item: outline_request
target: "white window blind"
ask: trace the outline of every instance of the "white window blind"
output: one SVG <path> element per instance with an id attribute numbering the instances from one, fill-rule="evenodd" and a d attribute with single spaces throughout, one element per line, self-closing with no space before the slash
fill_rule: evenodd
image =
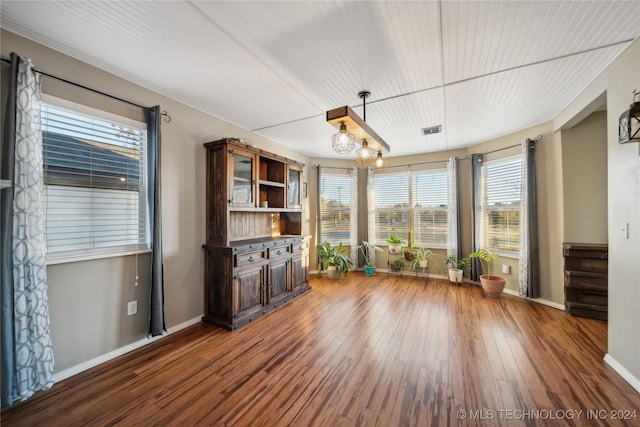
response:
<path id="1" fill-rule="evenodd" d="M 448 176 L 446 171 L 425 171 L 421 172 L 394 174 L 379 174 L 374 177 L 375 218 L 375 240 L 377 244 L 385 244 L 389 235 L 399 236 L 408 243 L 410 229 L 411 230 L 413 243 L 419 246 L 428 247 L 446 247 L 447 235 Z"/>
<path id="2" fill-rule="evenodd" d="M 409 229 L 410 220 L 409 209 L 410 204 L 409 197 L 409 175 L 405 173 L 403 174 L 383 174 L 375 175 L 374 180 L 375 220 L 375 244 L 387 245 L 387 238 L 391 235 L 399 236 L 406 241 Z"/>
<path id="3" fill-rule="evenodd" d="M 519 237 L 520 209 L 522 197 L 522 159 L 518 158 L 488 163 L 482 167 L 482 179 L 484 192 L 482 200 L 482 212 L 483 228 L 481 234 L 482 240 L 481 245 L 497 251 L 517 253 L 519 249 Z"/>
<path id="4" fill-rule="evenodd" d="M 448 200 L 448 175 L 446 171 L 418 173 L 412 174 L 412 187 L 413 239 L 418 246 L 424 246 L 435 247 L 440 246 L 445 247 L 447 242 Z"/>
<path id="5" fill-rule="evenodd" d="M 321 241 L 336 245 L 341 242 L 346 245 L 350 242 L 351 218 L 351 210 L 350 206 L 351 194 L 351 179 L 349 175 L 326 174 L 321 175 L 320 191 L 321 215 Z"/>
<path id="6" fill-rule="evenodd" d="M 47 253 L 53 257 L 110 252 L 123 252 L 148 248 L 147 203 L 147 172 L 146 157 L 147 135 L 146 124 L 125 118 L 121 120 L 107 119 L 45 103 L 42 108 L 45 197 L 45 220 Z"/>

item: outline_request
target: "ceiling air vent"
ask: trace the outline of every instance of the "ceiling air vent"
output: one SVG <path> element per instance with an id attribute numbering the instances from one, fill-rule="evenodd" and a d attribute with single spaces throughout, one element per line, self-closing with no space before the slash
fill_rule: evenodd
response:
<path id="1" fill-rule="evenodd" d="M 421 129 L 421 133 L 423 136 L 433 134 L 440 133 L 442 128 L 442 126 L 441 125 L 437 125 L 435 126 L 424 128 Z"/>

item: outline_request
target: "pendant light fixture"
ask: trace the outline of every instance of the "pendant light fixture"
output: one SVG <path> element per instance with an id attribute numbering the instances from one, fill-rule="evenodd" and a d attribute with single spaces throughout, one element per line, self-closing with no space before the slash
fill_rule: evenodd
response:
<path id="1" fill-rule="evenodd" d="M 352 134 L 348 134 L 345 122 L 341 122 L 339 132 L 332 136 L 332 147 L 336 153 L 341 154 L 348 154 L 352 152 L 355 147 L 355 140 Z"/>
<path id="2" fill-rule="evenodd" d="M 370 148 L 366 139 L 362 140 L 362 146 L 356 152 L 356 161 L 359 167 L 364 168 L 371 166 L 376 157 L 376 153 L 374 149 Z"/>
<path id="3" fill-rule="evenodd" d="M 377 170 L 382 169 L 387 167 L 387 160 L 383 158 L 382 153 L 381 151 L 378 151 L 377 156 L 373 163 L 373 168 Z"/>
<path id="4" fill-rule="evenodd" d="M 371 95 L 369 91 L 361 91 L 358 95 L 363 101 L 363 120 L 348 106 L 340 107 L 326 112 L 326 121 L 338 129 L 338 133 L 332 136 L 332 146 L 334 150 L 340 154 L 347 154 L 353 149 L 347 139 L 347 135 L 351 136 L 355 147 L 355 140 L 362 140 L 362 147 L 357 150 L 357 155 L 356 159 L 359 165 L 368 162 L 367 166 L 370 166 L 376 155 L 377 151 L 390 152 L 389 145 L 374 131 L 370 128 L 366 122 L 366 98 Z"/>

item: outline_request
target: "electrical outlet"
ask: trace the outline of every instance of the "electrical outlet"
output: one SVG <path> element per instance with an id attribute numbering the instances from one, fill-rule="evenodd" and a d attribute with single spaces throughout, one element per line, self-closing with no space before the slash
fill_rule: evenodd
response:
<path id="1" fill-rule="evenodd" d="M 507 264 L 503 264 L 502 267 L 502 273 L 505 274 L 510 274 L 510 266 Z"/>
<path id="2" fill-rule="evenodd" d="M 133 315 L 137 314 L 137 300 L 133 300 L 135 301 L 128 302 L 128 315 Z"/>

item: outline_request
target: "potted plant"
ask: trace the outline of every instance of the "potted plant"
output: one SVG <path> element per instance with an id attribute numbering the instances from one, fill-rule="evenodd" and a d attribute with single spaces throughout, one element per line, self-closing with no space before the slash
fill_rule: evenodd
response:
<path id="1" fill-rule="evenodd" d="M 498 252 L 483 248 L 470 254 L 469 258 L 478 258 L 480 261 L 482 271 L 484 274 L 480 276 L 481 285 L 486 296 L 493 297 L 500 297 L 505 285 L 506 281 L 503 277 L 491 275 L 492 268 L 492 263 L 498 259 Z"/>
<path id="2" fill-rule="evenodd" d="M 365 275 L 370 276 L 374 275 L 375 271 L 375 251 L 382 251 L 382 249 L 374 244 L 367 241 L 363 241 L 361 246 L 360 244 L 358 248 L 361 252 L 363 256 L 364 262 L 364 267 Z"/>
<path id="3" fill-rule="evenodd" d="M 428 261 L 433 255 L 432 250 L 422 247 L 417 247 L 412 249 L 412 259 L 410 265 L 411 268 L 414 269 L 417 267 L 422 268 L 426 268 L 428 265 Z"/>
<path id="4" fill-rule="evenodd" d="M 402 246 L 403 240 L 398 236 L 392 235 L 391 234 L 387 240 L 389 244 L 388 248 L 389 252 L 393 254 L 400 253 Z"/>
<path id="5" fill-rule="evenodd" d="M 405 260 L 410 261 L 413 259 L 413 254 L 412 252 L 415 242 L 411 242 L 408 246 L 403 246 L 401 249 L 401 250 L 404 254 Z"/>
<path id="6" fill-rule="evenodd" d="M 392 272 L 401 272 L 404 266 L 404 260 L 403 258 L 399 258 L 389 262 L 389 267 Z"/>
<path id="7" fill-rule="evenodd" d="M 451 255 L 446 258 L 445 263 L 449 268 L 449 281 L 456 283 L 462 283 L 464 273 L 470 270 L 471 264 L 469 258 L 462 258 L 458 259 L 456 255 Z"/>
<path id="8" fill-rule="evenodd" d="M 352 260 L 348 257 L 346 248 L 340 242 L 337 248 L 334 249 L 328 241 L 317 245 L 319 252 L 319 257 L 323 264 L 323 266 L 326 262 L 326 269 L 328 277 L 334 279 L 338 279 L 340 275 L 346 276 L 349 269 L 353 264 Z"/>

